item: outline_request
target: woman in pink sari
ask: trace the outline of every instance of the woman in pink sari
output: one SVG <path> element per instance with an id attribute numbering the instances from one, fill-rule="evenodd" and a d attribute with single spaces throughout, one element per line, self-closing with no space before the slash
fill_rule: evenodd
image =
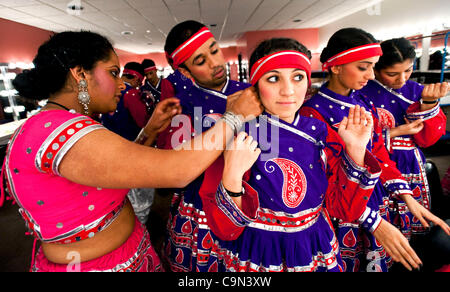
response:
<path id="1" fill-rule="evenodd" d="M 173 98 L 160 103 L 152 117 L 135 142 L 131 142 L 109 131 L 91 117 L 114 111 L 124 84 L 120 77 L 120 67 L 118 58 L 110 42 L 100 35 L 89 32 L 64 32 L 55 35 L 40 47 L 34 62 L 35 68 L 18 75 L 13 83 L 21 96 L 37 100 L 48 99 L 47 105 L 37 114 L 27 120 L 13 135 L 8 148 L 2 173 L 6 176 L 8 189 L 20 208 L 20 212 L 31 232 L 42 244 L 32 265 L 32 271 L 162 271 L 159 259 L 150 243 L 150 237 L 144 226 L 138 221 L 126 196 L 129 188 L 183 187 L 203 172 L 220 154 L 238 126 L 244 121 L 243 117 L 261 113 L 261 106 L 252 90 L 246 90 L 228 100 L 229 119 L 223 119 L 211 130 L 219 139 L 215 139 L 213 147 L 200 151 L 190 150 L 166 151 L 144 146 L 152 143 L 159 132 L 165 129 L 173 116 L 180 112 L 179 101 Z"/>

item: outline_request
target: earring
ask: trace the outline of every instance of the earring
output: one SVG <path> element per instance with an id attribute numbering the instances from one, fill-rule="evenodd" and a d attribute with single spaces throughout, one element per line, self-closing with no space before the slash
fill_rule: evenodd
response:
<path id="1" fill-rule="evenodd" d="M 78 102 L 83 106 L 85 115 L 88 115 L 88 106 L 90 102 L 90 96 L 87 89 L 87 82 L 83 79 L 81 79 L 78 85 L 78 91 L 79 89 L 78 98 Z"/>

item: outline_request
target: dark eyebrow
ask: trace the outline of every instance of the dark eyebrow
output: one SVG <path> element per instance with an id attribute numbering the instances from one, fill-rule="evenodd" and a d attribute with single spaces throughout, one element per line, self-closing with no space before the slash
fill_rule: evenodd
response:
<path id="1" fill-rule="evenodd" d="M 363 63 L 370 64 L 374 64 L 374 62 L 364 61 L 362 61 L 358 63 L 362 64 Z"/>
<path id="2" fill-rule="evenodd" d="M 215 41 L 210 45 L 209 49 L 210 48 L 211 49 L 213 47 L 218 43 Z"/>

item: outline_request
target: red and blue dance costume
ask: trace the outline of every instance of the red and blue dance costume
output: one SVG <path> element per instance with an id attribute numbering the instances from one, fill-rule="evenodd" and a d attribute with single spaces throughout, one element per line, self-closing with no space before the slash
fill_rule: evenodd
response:
<path id="1" fill-rule="evenodd" d="M 302 115 L 313 117 L 325 122 L 336 131 L 343 118 L 348 115 L 350 108 L 359 105 L 371 112 L 374 120 L 374 135 L 366 147 L 377 159 L 380 163 L 382 170 L 381 176 L 367 205 L 370 214 L 375 216 L 376 224 L 370 227 L 343 220 L 335 220 L 335 226 L 346 271 L 387 271 L 392 264 L 392 260 L 381 245 L 376 239 L 373 234 L 381 221 L 381 217 L 391 223 L 389 212 L 389 203 L 391 198 L 400 195 L 411 195 L 412 193 L 408 184 L 396 167 L 396 163 L 390 160 L 382 136 L 382 130 L 378 124 L 378 117 L 373 106 L 357 91 L 352 91 L 349 96 L 343 96 L 328 89 L 326 83 L 320 88 L 319 92 L 305 103 L 301 110 Z"/>
<path id="2" fill-rule="evenodd" d="M 377 80 L 372 80 L 360 92 L 365 99 L 370 100 L 377 110 L 380 125 L 383 129 L 383 136 L 387 150 L 392 161 L 396 163 L 403 176 L 408 182 L 413 193 L 413 197 L 426 208 L 430 209 L 431 205 L 430 194 L 430 189 L 426 174 L 425 167 L 426 159 L 419 147 L 426 148 L 431 146 L 437 142 L 445 133 L 446 125 L 446 117 L 440 108 L 438 103 L 432 108 L 426 111 L 421 111 L 420 101 L 424 87 L 416 82 L 408 80 L 404 86 L 397 90 L 386 87 Z M 400 200 L 394 200 L 391 209 L 398 211 L 392 213 L 394 214 L 393 222 L 402 232 L 408 239 L 412 234 L 425 232 L 428 230 L 409 211 L 405 203 Z M 424 122 L 424 128 L 418 133 L 414 135 L 409 135 L 391 138 L 389 133 L 391 129 L 405 124 L 405 116 L 408 120 L 413 121 L 422 118 Z"/>
<path id="3" fill-rule="evenodd" d="M 365 158 L 365 166 L 359 166 L 346 154 L 340 137 L 324 123 L 315 119 L 297 115 L 292 125 L 265 113 L 246 125 L 246 131 L 258 141 L 262 153 L 251 169 L 244 177 L 244 194 L 242 198 L 242 210 L 235 204 L 221 183 L 223 168 L 223 158 L 218 159 L 205 173 L 205 181 L 200 192 L 206 217 L 211 230 L 220 240 L 216 251 L 227 271 L 255 271 L 259 272 L 306 271 L 343 271 L 344 267 L 339 252 L 339 244 L 333 229 L 329 215 L 371 226 L 375 223 L 370 214 L 366 212 L 366 205 L 382 170 L 375 158 L 367 150 Z"/>
<path id="4" fill-rule="evenodd" d="M 203 174 L 185 188 L 176 190 L 172 202 L 168 225 L 168 237 L 165 248 L 165 254 L 171 266 L 171 270 L 176 272 L 183 271 L 218 271 L 217 259 L 218 255 L 216 251 L 218 238 L 211 233 L 205 214 L 199 192 L 201 186 L 203 182 Z M 182 107 L 182 113 L 188 122 L 189 126 L 187 130 L 183 127 L 172 126 L 167 129 L 166 134 L 158 138 L 158 146 L 167 149 L 173 148 L 194 136 L 208 130 L 226 110 L 227 96 L 251 86 L 247 84 L 228 80 L 221 92 L 201 87 L 194 83 L 189 89 L 178 91 L 176 97 L 180 99 Z M 184 135 L 178 135 L 180 131 L 185 131 Z"/>

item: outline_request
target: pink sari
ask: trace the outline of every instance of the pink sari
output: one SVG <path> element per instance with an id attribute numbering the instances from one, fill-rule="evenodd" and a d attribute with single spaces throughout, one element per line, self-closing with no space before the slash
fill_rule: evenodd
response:
<path id="1" fill-rule="evenodd" d="M 67 244 L 80 241 L 94 236 L 98 232 L 108 227 L 119 215 L 125 202 L 128 189 L 106 189 L 81 185 L 70 181 L 61 176 L 58 168 L 65 155 L 81 138 L 95 130 L 105 129 L 101 124 L 86 116 L 62 110 L 43 111 L 30 118 L 13 134 L 6 154 L 3 172 L 7 179 L 7 184 L 9 192 L 20 207 L 19 211 L 33 236 L 45 243 Z M 121 247 L 109 254 L 95 260 L 80 264 L 80 270 L 84 271 L 95 270 L 106 270 L 110 271 L 121 270 L 150 271 L 159 270 L 159 260 L 150 243 L 149 234 L 141 224 L 136 224 L 133 234 Z M 67 270 L 67 266 L 56 265 L 47 261 L 41 250 L 37 254 L 33 270 L 40 271 L 60 271 Z"/>

